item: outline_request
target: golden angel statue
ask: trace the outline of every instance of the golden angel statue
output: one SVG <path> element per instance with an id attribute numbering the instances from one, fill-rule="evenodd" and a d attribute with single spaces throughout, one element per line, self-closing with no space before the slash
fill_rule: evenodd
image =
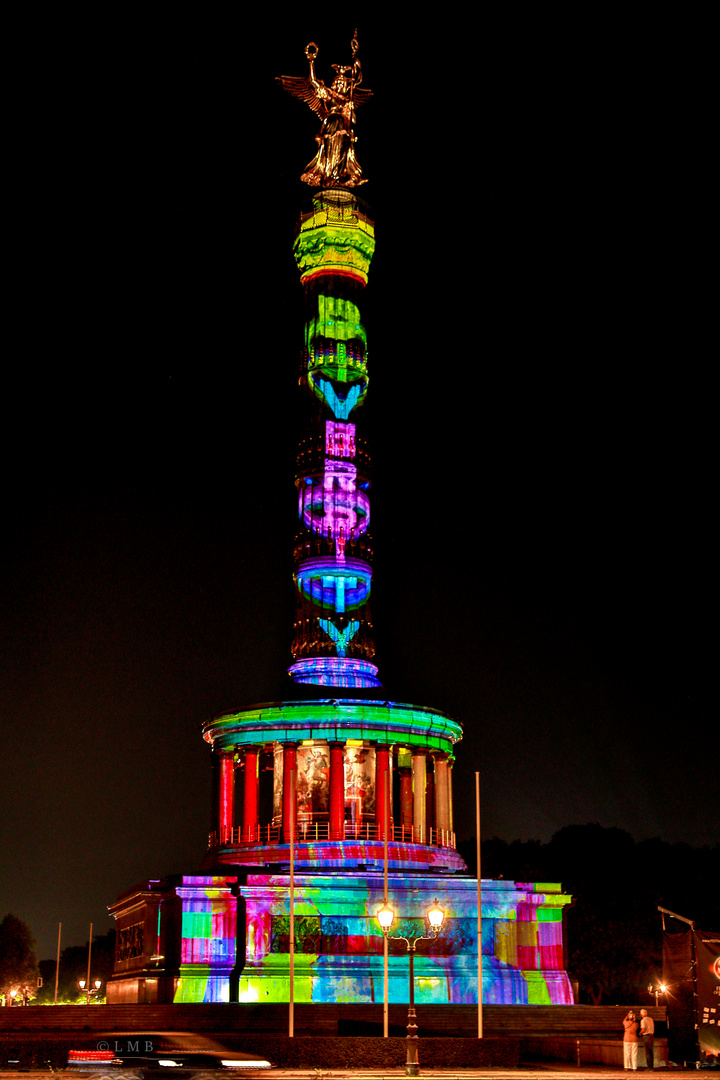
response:
<path id="1" fill-rule="evenodd" d="M 309 77 L 282 76 L 278 78 L 284 89 L 306 103 L 321 119 L 322 125 L 316 139 L 319 149 L 300 179 L 313 187 L 354 187 L 366 182 L 355 154 L 355 108 L 365 103 L 372 95 L 371 91 L 360 88 L 363 73 L 357 55 L 358 43 L 356 30 L 351 43 L 352 64 L 348 66 L 331 65 L 336 74 L 329 88 L 315 75 L 315 63 L 319 50 L 313 41 L 304 50 L 309 63 Z"/>

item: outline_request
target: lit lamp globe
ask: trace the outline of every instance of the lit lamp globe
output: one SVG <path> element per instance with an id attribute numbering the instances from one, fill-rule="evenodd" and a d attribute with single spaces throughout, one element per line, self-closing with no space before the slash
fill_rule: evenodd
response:
<path id="1" fill-rule="evenodd" d="M 427 913 L 428 920 L 430 924 L 431 933 L 437 934 L 442 926 L 445 914 L 444 910 L 439 904 L 436 897 Z"/>
<path id="2" fill-rule="evenodd" d="M 387 903 L 383 903 L 378 909 L 376 915 L 381 928 L 384 934 L 387 934 L 394 920 L 394 909 Z"/>

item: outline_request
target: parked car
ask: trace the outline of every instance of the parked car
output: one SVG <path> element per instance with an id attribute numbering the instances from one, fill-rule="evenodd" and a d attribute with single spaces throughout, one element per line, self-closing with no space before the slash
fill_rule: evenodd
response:
<path id="1" fill-rule="evenodd" d="M 164 1032 L 118 1033 L 114 1032 L 88 1040 L 84 1048 L 70 1050 L 68 1056 L 68 1069 L 96 1072 L 100 1070 L 120 1075 L 127 1071 L 137 1076 L 138 1071 L 179 1068 L 193 1072 L 221 1069 L 261 1070 L 273 1068 L 271 1062 L 262 1056 L 230 1050 L 206 1036 L 180 1032 Z"/>

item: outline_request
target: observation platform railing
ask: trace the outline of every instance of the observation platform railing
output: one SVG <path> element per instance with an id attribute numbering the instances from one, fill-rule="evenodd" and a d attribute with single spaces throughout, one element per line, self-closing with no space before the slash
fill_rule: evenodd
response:
<path id="1" fill-rule="evenodd" d="M 326 842 L 384 842 L 383 830 L 373 823 L 344 823 L 342 837 L 331 836 L 328 822 L 300 822 L 296 825 L 295 844 Z M 248 828 L 236 827 L 213 831 L 209 835 L 208 847 L 212 849 L 222 845 L 236 846 L 251 845 L 281 845 L 289 843 L 282 825 L 259 825 Z M 432 828 L 421 829 L 406 825 L 390 825 L 388 839 L 389 843 L 407 843 L 456 849 L 456 835 L 451 830 Z"/>

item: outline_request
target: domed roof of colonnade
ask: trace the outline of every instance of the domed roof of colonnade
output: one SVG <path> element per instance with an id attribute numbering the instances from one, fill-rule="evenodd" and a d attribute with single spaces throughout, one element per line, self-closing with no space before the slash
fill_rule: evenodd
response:
<path id="1" fill-rule="evenodd" d="M 454 757 L 454 746 L 462 737 L 462 728 L 459 723 L 438 710 L 401 703 L 345 699 L 327 699 L 312 701 L 261 704 L 237 711 L 232 710 L 218 714 L 203 724 L 203 738 L 217 750 L 226 750 L 245 745 L 265 745 L 277 742 L 297 742 L 310 739 L 343 742 L 350 740 L 361 740 L 384 745 L 399 745 L 437 751 Z"/>

